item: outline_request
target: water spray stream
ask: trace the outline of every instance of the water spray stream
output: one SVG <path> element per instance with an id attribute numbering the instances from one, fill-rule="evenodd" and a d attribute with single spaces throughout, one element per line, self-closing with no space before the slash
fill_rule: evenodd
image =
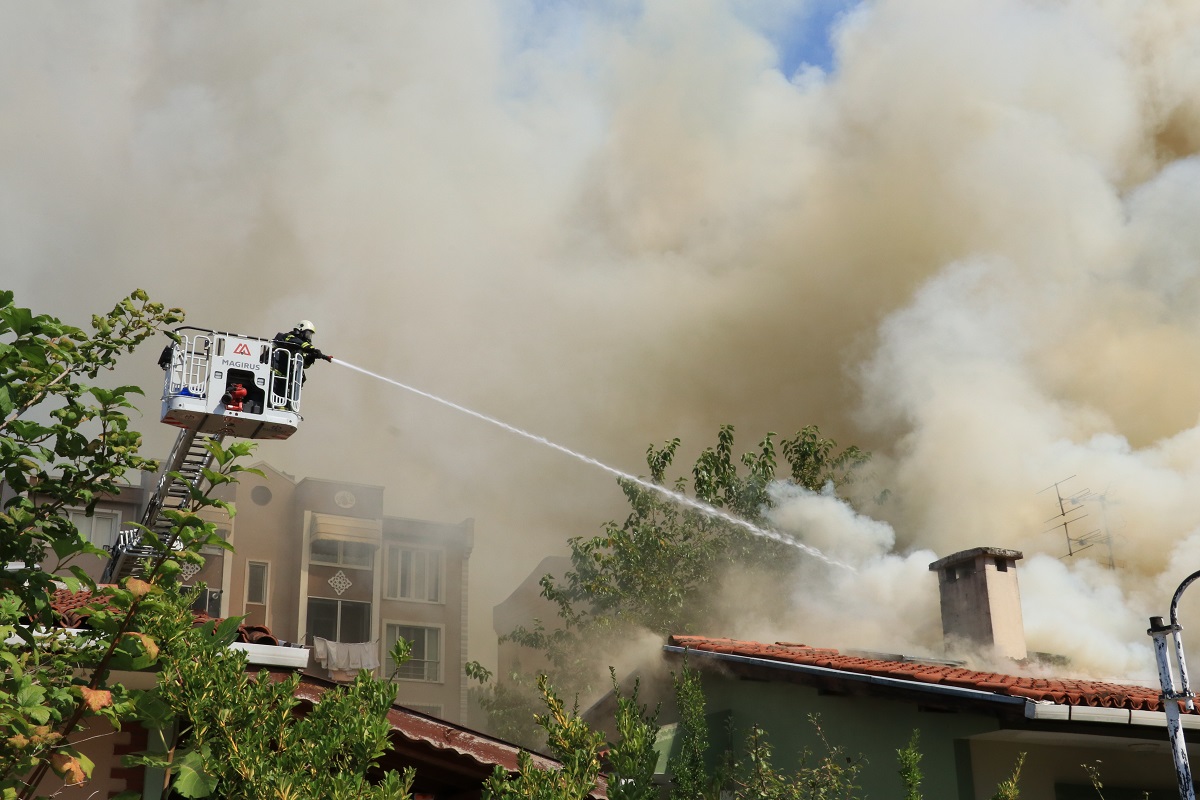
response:
<path id="1" fill-rule="evenodd" d="M 718 508 L 644 479 L 622 471 L 535 434 L 523 430 L 445 399 L 333 357 L 332 362 L 421 396 L 553 449 L 641 487 L 658 493 L 678 504 L 700 511 L 710 517 L 719 519 L 747 530 L 752 534 L 794 547 L 828 564 L 854 572 L 854 567 L 831 557 L 815 548 L 795 540 L 780 532 L 760 527 Z"/>

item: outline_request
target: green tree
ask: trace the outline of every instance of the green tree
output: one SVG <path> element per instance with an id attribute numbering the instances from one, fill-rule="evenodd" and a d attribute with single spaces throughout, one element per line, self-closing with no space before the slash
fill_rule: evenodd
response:
<path id="1" fill-rule="evenodd" d="M 569 539 L 572 567 L 561 582 L 548 575 L 542 579 L 542 594 L 556 605 L 558 621 L 549 625 L 539 620 L 532 628 L 518 628 L 506 637 L 546 655 L 554 682 L 566 691 L 587 691 L 604 666 L 595 663 L 594 653 L 609 651 L 608 643 L 623 640 L 634 627 L 662 634 L 693 632 L 702 621 L 712 619 L 712 605 L 722 566 L 734 561 L 782 578 L 801 556 L 797 548 L 758 535 L 721 517 L 723 513 L 762 527 L 765 512 L 773 505 L 768 487 L 777 479 L 818 491 L 828 484 L 838 487 L 850 480 L 852 469 L 868 457 L 855 446 L 840 450 L 813 425 L 779 442 L 788 469 L 779 474 L 774 434 L 768 434 L 753 451 L 734 458 L 734 427 L 725 425 L 718 430 L 717 444 L 702 451 L 691 470 L 691 497 L 720 513 L 714 514 L 674 500 L 635 481 L 619 480 L 631 511 L 622 523 L 609 522 L 601 536 Z M 651 446 L 645 455 L 651 483 L 665 487 L 680 442 L 676 437 L 659 448 Z M 688 480 L 680 476 L 670 485 L 679 496 L 688 497 Z"/>
<path id="2" fill-rule="evenodd" d="M 822 752 L 816 755 L 810 748 L 803 751 L 800 768 L 793 775 L 786 775 L 777 771 L 772 763 L 772 750 L 765 732 L 758 725 L 752 726 L 747 738 L 746 751 L 736 762 L 734 800 L 852 800 L 860 796 L 856 780 L 861 767 L 861 758 L 848 757 L 841 747 L 832 745 L 825 737 L 817 717 L 811 715 L 810 720 L 822 745 Z M 905 751 L 898 750 L 903 769 Z"/>
<path id="3" fill-rule="evenodd" d="M 705 800 L 718 797 L 724 777 L 719 770 L 710 770 L 707 765 L 706 758 L 709 745 L 705 698 L 703 694 L 699 673 L 688 668 L 685 664 L 680 674 L 673 677 L 676 702 L 679 719 L 677 736 L 679 743 L 668 762 L 668 768 L 672 783 L 670 800 Z"/>
<path id="4" fill-rule="evenodd" d="M 150 663 L 156 646 L 133 625 L 146 582 L 108 591 L 101 601 L 125 616 L 106 630 L 72 637 L 57 636 L 50 600 L 56 578 L 76 589 L 95 590 L 93 583 L 75 561 L 82 555 L 104 553 L 82 538 L 64 510 L 82 505 L 90 515 L 101 495 L 117 491 L 120 479 L 131 471 L 156 468 L 154 462 L 139 455 L 140 436 L 128 427 L 130 397 L 141 392 L 135 387 L 105 388 L 92 383 L 101 372 L 113 369 L 120 354 L 130 352 L 156 332 L 182 320 L 182 312 L 152 301 L 140 290 L 121 300 L 110 312 L 92 317 L 92 333 L 16 305 L 12 291 L 0 291 L 0 474 L 8 496 L 0 516 L 0 590 L 0 659 L 5 664 L 0 694 L 0 791 L 6 797 L 32 797 L 49 769 L 76 783 L 86 779 L 92 767 L 67 738 L 87 716 L 102 716 L 115 724 L 132 712 L 119 688 L 106 686 L 107 669 L 122 662 Z M 165 575 L 179 564 L 161 558 L 151 578 Z M 91 666 L 90 677 L 77 679 L 75 669 L 82 664 Z M 201 542 L 199 533 L 188 541 Z"/>
<path id="5" fill-rule="evenodd" d="M 628 696 L 622 695 L 614 669 L 609 671 L 617 704 L 615 719 L 617 739 L 609 748 L 607 760 L 608 796 L 611 800 L 657 800 L 659 793 L 653 782 L 654 771 L 658 760 L 655 745 L 660 729 L 657 721 L 660 709 L 649 714 L 646 705 L 639 705 L 640 680 L 635 680 L 632 691 Z"/>
<path id="6" fill-rule="evenodd" d="M 536 766 L 527 750 L 519 754 L 519 770 L 515 776 L 510 776 L 498 765 L 484 786 L 483 800 L 584 800 L 596 788 L 601 772 L 600 754 L 604 744 L 604 736 L 593 730 L 579 717 L 577 708 L 570 710 L 551 686 L 545 675 L 538 677 L 538 686 L 547 709 L 547 714 L 538 715 L 537 722 L 545 732 L 550 750 L 561 763 L 561 768 L 549 770 Z"/>
<path id="7" fill-rule="evenodd" d="M 174 589 L 167 589 L 147 623 L 167 645 L 162 652 L 156 690 L 143 696 L 147 704 L 144 722 L 161 730 L 162 752 L 127 757 L 126 763 L 166 770 L 172 793 L 188 798 L 219 797 L 234 800 L 277 798 L 293 800 L 403 800 L 409 796 L 414 773 L 389 771 L 374 781 L 367 779 L 389 747 L 387 714 L 394 697 L 394 686 L 362 670 L 350 686 L 328 689 L 308 714 L 299 714 L 300 700 L 294 695 L 301 676 L 295 672 L 279 682 L 264 670 L 255 675 L 248 673 L 246 654 L 230 649 L 239 620 L 211 621 L 195 628 L 186 597 L 180 598 Z M 393 656 L 401 664 L 408 656 L 403 640 Z"/>
<path id="8" fill-rule="evenodd" d="M 521 751 L 518 774 L 510 776 L 498 765 L 484 788 L 483 800 L 582 800 L 597 790 L 603 769 L 607 796 L 612 800 L 653 800 L 659 796 L 653 778 L 657 755 L 654 748 L 659 729 L 657 722 L 658 709 L 651 713 L 638 702 L 639 686 L 636 682 L 630 696 L 622 695 L 613 674 L 613 688 L 617 702 L 615 716 L 616 741 L 607 745 L 604 736 L 590 727 L 579 715 L 577 706 L 569 710 L 545 676 L 538 677 L 538 690 L 546 713 L 536 715 L 536 722 L 543 731 L 549 751 L 562 765 L 556 769 L 543 769 L 536 766 L 529 752 Z"/>
<path id="9" fill-rule="evenodd" d="M 72 737 L 89 718 L 98 717 L 117 727 L 137 721 L 158 732 L 166 755 L 143 754 L 140 761 L 169 769 L 169 792 L 185 797 L 407 798 L 409 778 L 392 772 L 370 787 L 363 782 L 387 742 L 386 714 L 394 687 L 362 676 L 348 690 L 330 692 L 306 718 L 293 718 L 295 679 L 281 684 L 245 675 L 245 658 L 226 647 L 238 620 L 193 629 L 189 597 L 180 591 L 179 578 L 184 563 L 200 563 L 201 548 L 227 546 L 207 512 L 235 510 L 209 494 L 235 479 L 252 444 L 209 445 L 213 460 L 200 486 L 192 486 L 190 507 L 160 512 L 172 524 L 165 538 L 143 528 L 141 541 L 155 549 L 141 576 L 99 589 L 75 561 L 85 555 L 107 555 L 80 536 L 65 509 L 83 506 L 90 515 L 101 496 L 116 492 L 126 473 L 157 469 L 157 463 L 140 455 L 141 436 L 129 428 L 127 411 L 137 387 L 104 388 L 91 382 L 151 335 L 181 321 L 183 312 L 154 303 L 139 289 L 108 313 L 92 317 L 92 334 L 15 305 L 12 292 L 0 292 L 0 477 L 7 488 L 0 523 L 0 638 L 0 799 L 33 799 L 51 769 L 72 785 L 88 781 L 92 764 L 74 747 Z M 58 579 L 93 596 L 88 630 L 64 635 L 49 603 Z M 157 665 L 161 681 L 154 690 L 130 690 L 112 679 L 113 670 L 138 670 Z M 221 737 L 233 720 L 234 740 Z"/>
<path id="10" fill-rule="evenodd" d="M 492 682 L 493 673 L 477 661 L 471 661 L 464 666 L 468 680 L 476 681 L 479 685 L 471 690 L 472 698 L 487 715 L 487 727 L 492 735 L 530 750 L 543 750 L 546 744 L 545 729 L 537 721 L 538 709 L 544 705 L 544 699 L 536 684 L 537 676 L 531 677 L 516 665 L 506 676 L 506 680 Z"/>

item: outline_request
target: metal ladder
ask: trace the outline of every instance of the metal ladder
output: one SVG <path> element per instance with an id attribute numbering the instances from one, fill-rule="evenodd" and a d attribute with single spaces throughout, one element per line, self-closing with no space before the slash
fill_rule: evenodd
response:
<path id="1" fill-rule="evenodd" d="M 166 545 L 173 549 L 181 549 L 182 545 L 169 534 L 173 523 L 167 517 L 160 518 L 160 511 L 165 508 L 175 510 L 192 510 L 191 487 L 203 487 L 203 470 L 211 464 L 212 456 L 205 445 L 210 442 L 221 443 L 225 434 L 207 434 L 182 429 L 161 474 L 154 494 L 150 499 L 140 521 L 141 526 L 155 532 Z M 141 529 L 133 528 L 121 531 L 110 550 L 111 556 L 101 579 L 101 583 L 115 583 L 122 579 L 142 575 L 145 559 L 156 557 L 160 553 L 150 546 L 142 544 Z M 170 474 L 178 473 L 183 480 Z"/>

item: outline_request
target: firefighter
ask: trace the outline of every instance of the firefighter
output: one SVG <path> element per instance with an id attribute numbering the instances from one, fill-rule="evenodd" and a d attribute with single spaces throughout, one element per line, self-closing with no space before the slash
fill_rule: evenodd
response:
<path id="1" fill-rule="evenodd" d="M 312 338 L 315 333 L 315 327 L 310 320 L 302 320 L 290 331 L 277 333 L 273 341 L 275 347 L 272 365 L 274 384 L 274 394 L 288 398 L 288 408 L 291 404 L 291 395 L 288 391 L 288 382 L 295 355 L 301 357 L 305 372 L 317 359 L 332 361 L 331 357 L 326 355 L 312 344 Z M 301 374 L 301 385 L 306 379 L 306 374 Z"/>

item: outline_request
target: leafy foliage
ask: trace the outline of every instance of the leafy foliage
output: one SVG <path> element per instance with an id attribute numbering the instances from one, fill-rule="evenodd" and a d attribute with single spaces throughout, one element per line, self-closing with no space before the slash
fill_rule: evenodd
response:
<path id="1" fill-rule="evenodd" d="M 593 654 L 610 650 L 605 644 L 625 637 L 633 627 L 661 634 L 692 632 L 702 620 L 711 619 L 722 566 L 735 561 L 778 576 L 789 570 L 798 556 L 797 549 L 755 535 L 743 527 L 667 497 L 636 482 L 620 480 L 630 511 L 623 523 L 609 522 L 601 536 L 569 539 L 572 567 L 561 582 L 548 575 L 541 580 L 542 594 L 557 607 L 558 623 L 550 627 L 542 622 L 510 632 L 507 638 L 546 655 L 554 682 L 568 691 L 586 691 L 599 675 Z M 855 446 L 837 452 L 837 445 L 811 425 L 779 443 L 789 469 L 784 476 L 778 474 L 775 434 L 768 434 L 753 451 L 734 457 L 734 428 L 721 426 L 715 446 L 704 449 L 691 469 L 691 491 L 696 501 L 760 526 L 771 501 L 769 485 L 780 479 L 815 490 L 847 483 L 853 468 L 868 457 Z M 663 487 L 681 441 L 677 438 L 645 453 L 650 481 Z M 681 476 L 671 484 L 674 492 L 685 497 L 689 482 Z"/>
<path id="2" fill-rule="evenodd" d="M 676 704 L 680 719 L 678 733 L 679 745 L 668 763 L 668 770 L 673 778 L 670 800 L 702 800 L 718 797 L 723 776 L 718 773 L 711 775 L 704 760 L 709 746 L 708 727 L 705 715 L 706 705 L 699 674 L 685 666 L 680 675 L 674 677 Z"/>
<path id="3" fill-rule="evenodd" d="M 409 796 L 413 774 L 386 773 L 375 786 L 366 776 L 389 746 L 386 715 L 395 694 L 389 681 L 375 679 L 363 670 L 351 685 L 328 690 L 306 715 L 297 713 L 301 702 L 294 694 L 301 676 L 296 672 L 279 681 L 264 670 L 255 676 L 246 672 L 246 654 L 227 647 L 236 635 L 238 620 L 211 621 L 194 628 L 185 601 L 163 604 L 152 624 L 169 645 L 161 657 L 157 688 L 150 698 L 174 712 L 173 724 L 160 717 L 176 733 L 167 736 L 174 744 L 164 753 L 143 753 L 126 759 L 127 764 L 163 768 L 171 773 L 173 792 L 183 797 L 262 798 L 368 798 L 376 800 L 400 800 Z"/>
<path id="4" fill-rule="evenodd" d="M 997 790 L 990 800 L 1019 800 L 1019 785 L 1020 775 L 1025 759 L 1025 754 L 1021 753 L 1016 762 L 1011 776 L 1003 781 L 997 786 Z"/>
<path id="5" fill-rule="evenodd" d="M 561 769 L 550 770 L 537 767 L 527 750 L 519 755 L 519 769 L 516 776 L 510 777 L 499 765 L 484 786 L 483 800 L 583 800 L 594 790 L 601 772 L 600 753 L 604 745 L 604 737 L 590 728 L 578 715 L 578 708 L 568 710 L 545 676 L 540 676 L 537 682 L 548 712 L 537 717 L 538 724 L 545 731 L 550 749 L 561 762 Z"/>
<path id="6" fill-rule="evenodd" d="M 658 735 L 657 710 L 651 714 L 638 701 L 639 685 L 635 685 L 629 697 L 622 695 L 613 674 L 613 686 L 617 701 L 616 719 L 617 741 L 606 745 L 604 735 L 591 729 L 579 715 L 577 706 L 569 711 L 545 676 L 538 677 L 538 690 L 547 713 L 536 715 L 537 724 L 543 731 L 549 750 L 562 765 L 557 769 L 538 768 L 529 752 L 523 751 L 519 757 L 519 770 L 515 776 L 508 776 L 499 765 L 484 787 L 483 800 L 582 800 L 598 789 L 602 770 L 607 774 L 606 791 L 610 800 L 652 800 L 658 797 L 658 790 L 652 781 L 657 757 L 654 747 Z"/>
<path id="7" fill-rule="evenodd" d="M 90 588 L 90 579 L 72 561 L 83 553 L 104 554 L 80 535 L 63 511 L 68 507 L 83 507 L 91 514 L 100 495 L 117 491 L 120 479 L 129 472 L 157 468 L 154 462 L 139 455 L 140 435 L 128 428 L 127 409 L 133 408 L 129 398 L 142 392 L 132 385 L 108 389 L 83 382 L 115 366 L 117 354 L 130 351 L 157 331 L 182 320 L 182 312 L 151 302 L 140 289 L 118 303 L 109 314 L 93 316 L 91 335 L 47 315 L 35 315 L 28 309 L 15 306 L 12 291 L 0 291 L 0 466 L 2 479 L 11 494 L 0 515 L 0 563 L 36 565 L 53 556 L 47 569 L 5 570 L 0 576 L 0 590 L 19 598 L 22 612 L 30 621 L 47 626 L 54 621 L 49 605 L 53 571 L 71 567 L 75 585 Z M 25 418 L 36 406 L 46 422 Z"/>
<path id="8" fill-rule="evenodd" d="M 92 316 L 92 334 L 16 305 L 11 291 L 0 291 L 0 475 L 7 493 L 0 521 L 0 615 L 0 657 L 5 665 L 0 691 L 0 789 L 6 796 L 31 798 L 50 769 L 72 784 L 85 781 L 92 766 L 67 738 L 86 717 L 103 717 L 115 724 L 131 712 L 125 691 L 105 685 L 107 670 L 125 660 L 152 663 L 156 645 L 138 634 L 133 623 L 145 593 L 129 586 L 97 593 L 96 631 L 77 636 L 59 636 L 50 602 L 56 578 L 74 589 L 95 590 L 93 582 L 74 560 L 85 554 L 104 554 L 80 535 L 65 510 L 82 506 L 90 515 L 101 495 L 117 491 L 120 479 L 130 471 L 157 468 L 154 462 L 139 455 L 140 435 L 128 428 L 129 397 L 141 393 L 136 387 L 103 388 L 89 382 L 154 333 L 182 320 L 182 312 L 151 301 L 140 289 L 118 303 L 108 314 Z M 161 558 L 150 579 L 162 578 L 170 569 Z M 93 665 L 89 678 L 75 678 L 76 666 Z M 204 541 L 203 532 L 189 540 Z"/>
<path id="9" fill-rule="evenodd" d="M 831 745 L 825 737 L 817 718 L 809 717 L 823 746 L 823 753 L 815 756 L 810 750 L 804 753 L 800 768 L 794 775 L 785 775 L 777 771 L 771 763 L 772 751 L 765 732 L 757 726 L 752 727 L 747 739 L 746 754 L 740 761 L 734 794 L 735 800 L 749 800 L 756 797 L 765 800 L 851 800 L 860 796 L 856 779 L 861 767 L 861 759 L 848 758 L 842 748 Z M 916 800 L 920 795 L 906 795 L 906 800 Z"/>
<path id="10" fill-rule="evenodd" d="M 304 719 L 293 716 L 295 678 L 281 683 L 245 675 L 245 657 L 227 648 L 239 620 L 193 627 L 191 599 L 178 585 L 183 564 L 200 562 L 203 547 L 230 547 L 218 534 L 212 512 L 234 513 L 233 507 L 211 496 L 213 489 L 236 480 L 251 443 L 209 444 L 213 464 L 192 489 L 188 508 L 160 512 L 171 524 L 165 536 L 143 528 L 141 542 L 155 549 L 141 577 L 126 579 L 120 586 L 99 588 L 74 561 L 84 555 L 107 555 L 81 536 L 66 511 L 81 507 L 91 514 L 101 497 L 117 492 L 124 475 L 158 466 L 138 453 L 142 437 L 129 428 L 128 412 L 136 387 L 103 388 L 89 382 L 151 335 L 183 320 L 181 312 L 153 302 L 139 289 L 107 313 L 92 318 L 92 334 L 15 305 L 12 292 L 0 291 L 0 474 L 6 496 L 0 518 L 0 704 L 0 796 L 5 800 L 29 800 L 51 770 L 70 785 L 88 781 L 93 764 L 75 747 L 72 736 L 92 717 L 117 727 L 137 721 L 160 734 L 161 753 L 143 753 L 132 761 L 169 768 L 168 793 L 183 797 L 407 798 L 411 777 L 390 772 L 370 787 L 364 781 L 387 741 L 386 713 L 394 687 L 363 675 L 346 691 L 332 691 Z M 51 597 L 58 583 L 91 594 L 87 630 L 64 633 L 52 612 Z M 112 671 L 152 668 L 160 668 L 159 686 L 151 690 L 131 690 L 112 680 Z"/>
<path id="11" fill-rule="evenodd" d="M 636 681 L 629 696 L 622 695 L 614 670 L 609 669 L 617 705 L 615 720 L 618 740 L 609 749 L 607 761 L 608 793 L 609 800 L 657 800 L 659 793 L 652 780 L 658 757 L 654 748 L 660 730 L 657 722 L 659 709 L 649 714 L 645 705 L 639 705 L 640 681 Z"/>
<path id="12" fill-rule="evenodd" d="M 487 715 L 488 727 L 492 735 L 530 750 L 540 750 L 545 748 L 545 731 L 537 722 L 537 708 L 545 702 L 536 685 L 536 675 L 532 678 L 517 665 L 505 676 L 506 680 L 491 683 L 493 673 L 478 662 L 473 661 L 466 664 L 465 668 L 468 679 L 478 682 L 479 686 L 471 691 L 473 698 Z"/>
<path id="13" fill-rule="evenodd" d="M 909 742 L 905 747 L 896 751 L 899 764 L 899 772 L 904 788 L 904 800 L 921 800 L 920 786 L 923 780 L 923 776 L 920 766 L 922 755 L 919 748 L 919 731 L 915 729 Z"/>

